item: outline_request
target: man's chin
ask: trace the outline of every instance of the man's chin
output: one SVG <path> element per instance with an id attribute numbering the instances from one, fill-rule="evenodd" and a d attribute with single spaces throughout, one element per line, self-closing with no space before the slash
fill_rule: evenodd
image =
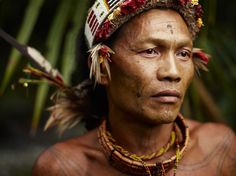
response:
<path id="1" fill-rule="evenodd" d="M 156 124 L 166 124 L 174 122 L 175 120 L 178 115 L 179 111 L 163 111 L 165 112 L 161 112 L 150 115 L 152 116 L 147 117 L 147 121 L 149 121 L 149 123 Z"/>

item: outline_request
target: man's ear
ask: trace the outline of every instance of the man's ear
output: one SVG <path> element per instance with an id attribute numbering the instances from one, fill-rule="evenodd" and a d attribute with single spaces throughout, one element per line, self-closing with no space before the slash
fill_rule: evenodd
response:
<path id="1" fill-rule="evenodd" d="M 109 84 L 110 80 L 110 78 L 104 66 L 103 67 L 103 62 L 101 65 L 101 78 L 99 82 L 98 83 L 104 86 L 107 86 Z"/>
<path id="2" fill-rule="evenodd" d="M 97 68 L 95 72 L 95 70 L 91 70 L 92 62 L 92 58 L 90 58 L 92 57 L 88 58 L 88 66 L 91 72 L 90 73 L 90 78 L 91 80 L 93 76 L 94 77 L 96 82 L 99 84 L 103 85 L 105 86 L 109 84 L 111 78 L 110 77 L 110 69 L 109 62 L 103 60 L 102 62 L 96 63 L 98 64 L 96 68 Z M 98 68 L 99 66 L 99 70 Z"/>

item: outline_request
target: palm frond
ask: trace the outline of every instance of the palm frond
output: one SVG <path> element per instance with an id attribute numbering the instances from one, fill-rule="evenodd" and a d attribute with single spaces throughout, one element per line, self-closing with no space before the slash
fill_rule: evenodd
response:
<path id="1" fill-rule="evenodd" d="M 18 41 L 23 44 L 26 44 L 28 41 L 31 35 L 40 12 L 40 9 L 44 2 L 44 0 L 36 0 L 32 1 L 29 1 L 29 4 L 27 8 L 26 9 L 22 24 L 19 32 L 17 36 L 17 41 Z M 20 54 L 14 49 L 12 49 L 9 59 L 8 66 L 7 64 L 6 70 L 4 75 L 3 80 L 0 87 L 0 94 L 1 96 L 4 92 L 10 81 L 11 80 L 14 73 L 20 60 Z"/>
<path id="2" fill-rule="evenodd" d="M 72 1 L 64 1 L 62 0 L 58 8 L 54 18 L 53 23 L 49 32 L 47 42 L 47 46 L 48 52 L 46 55 L 46 57 L 50 63 L 54 66 L 55 66 L 59 58 L 60 49 L 62 45 L 63 37 L 68 21 L 69 22 L 68 18 L 69 18 L 71 8 L 73 4 Z M 31 128 L 31 134 L 33 135 L 36 133 L 40 118 L 46 102 L 47 96 L 49 90 L 49 86 L 45 84 L 43 84 L 38 87 L 35 104 Z"/>

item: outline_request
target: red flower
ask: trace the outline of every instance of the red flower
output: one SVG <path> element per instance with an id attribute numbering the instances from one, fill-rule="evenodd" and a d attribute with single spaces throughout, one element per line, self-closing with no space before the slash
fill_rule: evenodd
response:
<path id="1" fill-rule="evenodd" d="M 131 13 L 133 13 L 145 3 L 145 0 L 129 0 L 125 1 L 124 3 L 122 3 L 120 7 L 121 11 L 122 14 L 127 15 Z"/>
<path id="2" fill-rule="evenodd" d="M 101 49 L 99 51 L 99 55 L 100 55 L 106 59 L 110 62 L 111 62 L 110 56 L 112 56 L 110 55 L 115 53 L 110 49 L 110 48 L 105 45 L 103 45 Z"/>
<path id="3" fill-rule="evenodd" d="M 141 6 L 145 3 L 145 0 L 136 0 L 136 4 L 140 7 Z"/>
<path id="4" fill-rule="evenodd" d="M 137 8 L 137 6 L 134 0 L 127 0 L 129 1 L 125 1 L 120 7 L 121 9 L 121 13 L 125 15 L 127 15 L 131 13 L 135 12 L 135 11 Z"/>
<path id="5" fill-rule="evenodd" d="M 186 2 L 189 2 L 189 0 L 178 0 L 179 5 L 184 6 L 188 3 Z"/>
<path id="6" fill-rule="evenodd" d="M 200 4 L 196 6 L 195 7 L 195 11 L 197 18 L 199 18 L 203 16 L 203 10 L 201 5 Z"/>
<path id="7" fill-rule="evenodd" d="M 102 40 L 106 39 L 111 32 L 112 26 L 111 22 L 108 20 L 106 20 L 97 32 L 95 36 L 95 40 L 98 41 L 102 39 L 104 39 Z"/>

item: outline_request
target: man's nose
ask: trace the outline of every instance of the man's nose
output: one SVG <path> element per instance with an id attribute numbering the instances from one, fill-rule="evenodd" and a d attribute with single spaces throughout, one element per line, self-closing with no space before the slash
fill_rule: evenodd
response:
<path id="1" fill-rule="evenodd" d="M 162 64 L 158 66 L 157 73 L 157 79 L 160 81 L 178 82 L 181 80 L 180 71 L 177 66 L 176 61 L 175 55 L 170 53 L 164 58 L 163 59 Z"/>

